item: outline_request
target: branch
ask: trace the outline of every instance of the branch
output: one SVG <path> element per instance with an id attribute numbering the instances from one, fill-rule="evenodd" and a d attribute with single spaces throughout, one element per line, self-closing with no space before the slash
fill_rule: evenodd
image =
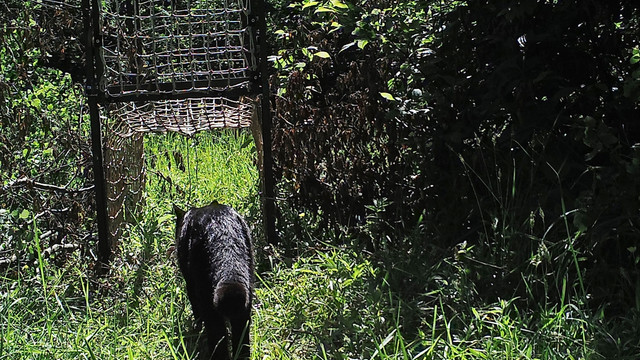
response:
<path id="1" fill-rule="evenodd" d="M 89 186 L 84 188 L 76 189 L 71 189 L 66 187 L 62 187 L 55 185 L 42 183 L 26 178 L 20 178 L 9 183 L 8 185 L 4 186 L 2 190 L 5 191 L 9 188 L 14 187 L 22 186 L 26 186 L 41 190 L 57 192 L 75 194 L 82 192 L 91 191 L 94 189 L 94 185 Z"/>
<path id="2" fill-rule="evenodd" d="M 55 244 L 48 248 L 42 250 L 42 254 L 43 258 L 48 258 L 55 254 L 66 252 L 71 252 L 81 248 L 81 245 L 77 244 Z M 15 253 L 11 256 L 6 258 L 0 258 L 0 268 L 11 266 L 15 263 L 29 263 L 25 258 L 18 257 Z M 33 260 L 34 266 L 36 265 L 38 260 Z"/>

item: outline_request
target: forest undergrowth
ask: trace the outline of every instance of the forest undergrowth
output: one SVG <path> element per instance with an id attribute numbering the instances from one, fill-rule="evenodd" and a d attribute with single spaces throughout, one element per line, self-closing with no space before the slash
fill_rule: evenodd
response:
<path id="1" fill-rule="evenodd" d="M 637 40 L 640 11 L 636 2 L 624 0 L 512 1 L 413 0 L 404 2 L 323 0 L 270 1 L 268 13 L 273 117 L 273 148 L 279 244 L 267 244 L 263 236 L 256 148 L 248 131 L 222 131 L 191 136 L 155 135 L 145 136 L 146 185 L 137 211 L 128 215 L 108 274 L 97 276 L 93 173 L 83 67 L 79 1 L 48 2 L 8 0 L 0 4 L 0 288 L 0 359 L 202 359 L 201 333 L 195 330 L 190 305 L 175 261 L 173 204 L 200 206 L 215 200 L 235 207 L 247 219 L 255 239 L 256 285 L 252 327 L 252 359 L 640 359 L 640 254 L 638 244 L 640 149 L 640 51 Z"/>
<path id="2" fill-rule="evenodd" d="M 109 274 L 102 278 L 91 275 L 90 260 L 75 250 L 62 262 L 39 256 L 17 268 L 6 269 L 0 282 L 0 359 L 142 359 L 198 359 L 201 352 L 189 305 L 173 252 L 173 227 L 172 202 L 200 205 L 214 199 L 234 206 L 249 219 L 256 237 L 257 275 L 252 331 L 252 359 L 636 359 L 638 322 L 614 323 L 586 306 L 588 295 L 577 282 L 547 283 L 548 287 L 561 286 L 563 296 L 555 301 L 539 300 L 536 306 L 519 297 L 478 298 L 477 288 L 481 283 L 469 264 L 488 266 L 473 248 L 430 249 L 420 257 L 398 251 L 386 251 L 384 256 L 363 250 L 358 241 L 336 230 L 318 231 L 317 220 L 308 214 L 282 214 L 304 220 L 308 238 L 296 240 L 295 256 L 284 256 L 285 249 L 266 245 L 261 236 L 254 147 L 247 132 L 227 132 L 202 135 L 188 141 L 179 137 L 149 137 L 146 141 L 146 159 L 156 159 L 155 169 L 163 175 L 149 173 L 144 208 L 139 220 L 126 228 Z M 40 254 L 39 228 L 28 228 L 36 254 Z M 191 187 L 198 189 L 188 201 L 177 189 Z M 176 165 L 176 156 L 164 156 L 182 152 L 186 170 Z M 375 230 L 373 217 L 367 226 Z M 166 185 L 171 178 L 173 187 Z"/>

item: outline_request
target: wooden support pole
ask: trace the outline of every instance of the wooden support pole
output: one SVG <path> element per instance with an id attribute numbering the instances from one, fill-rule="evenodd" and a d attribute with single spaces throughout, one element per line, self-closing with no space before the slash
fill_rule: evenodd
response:
<path id="1" fill-rule="evenodd" d="M 86 70 L 86 91 L 88 98 L 89 112 L 91 128 L 92 156 L 93 163 L 97 219 L 98 235 L 98 259 L 99 263 L 98 272 L 104 272 L 108 267 L 111 257 L 111 243 L 108 228 L 106 185 L 103 162 L 102 133 L 100 115 L 100 110 L 98 106 L 98 94 L 95 64 L 95 49 L 99 44 L 99 33 L 97 28 L 98 20 L 98 2 L 94 0 L 92 5 L 89 0 L 83 0 L 82 4 L 84 12 L 84 29 L 86 56 L 85 60 Z"/>
<path id="2" fill-rule="evenodd" d="M 262 107 L 261 112 L 262 116 L 261 118 L 263 145 L 263 157 L 262 161 L 263 167 L 263 173 L 262 192 L 265 232 L 266 239 L 268 243 L 274 245 L 278 243 L 276 228 L 275 186 L 273 174 L 272 144 L 271 137 L 271 126 L 272 122 L 269 101 L 269 97 L 263 94 L 261 101 Z"/>
<path id="3" fill-rule="evenodd" d="M 93 95 L 89 95 L 89 106 L 91 125 L 92 150 L 95 190 L 97 215 L 98 235 L 98 258 L 100 265 L 102 271 L 108 268 L 112 253 L 111 237 L 109 231 L 109 221 L 107 209 L 107 205 L 106 184 L 103 163 L 102 138 L 102 132 L 100 120 L 99 110 L 97 102 L 97 96 Z"/>
<path id="4" fill-rule="evenodd" d="M 266 30 L 266 17 L 265 0 L 255 0 L 253 6 L 253 11 L 257 22 L 256 26 L 257 30 L 259 51 L 260 83 L 262 89 L 261 108 L 261 121 L 263 145 L 263 173 L 262 194 L 264 218 L 265 234 L 268 243 L 274 245 L 278 243 L 276 228 L 275 182 L 273 174 L 272 141 L 271 131 L 272 125 L 272 116 L 270 106 L 270 102 L 271 96 L 269 82 L 269 66 L 267 60 L 267 56 L 270 50 L 267 41 Z"/>

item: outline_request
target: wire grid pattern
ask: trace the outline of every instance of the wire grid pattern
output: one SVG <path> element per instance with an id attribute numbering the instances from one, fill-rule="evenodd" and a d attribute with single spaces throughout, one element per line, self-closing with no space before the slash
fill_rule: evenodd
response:
<path id="1" fill-rule="evenodd" d="M 104 2 L 101 10 L 103 35 L 102 54 L 104 69 L 100 88 L 113 98 L 129 94 L 181 93 L 202 90 L 226 91 L 230 89 L 249 86 L 251 82 L 251 72 L 257 70 L 251 29 L 248 25 L 249 2 L 245 0 L 194 1 L 190 0 L 109 0 Z M 224 8 L 201 8 L 208 5 L 218 5 Z M 132 4 L 133 10 L 125 4 Z"/>
<path id="2" fill-rule="evenodd" d="M 109 233 L 112 239 L 120 239 L 123 230 L 122 223 L 127 222 L 132 222 L 136 213 L 143 208 L 144 204 L 143 192 L 146 179 L 143 138 L 143 133 L 135 133 L 127 137 L 120 136 L 122 130 L 117 128 L 125 125 L 121 123 L 116 123 L 112 121 L 105 128 L 104 153 L 104 167 L 106 184 L 107 206 L 107 212 L 109 219 Z"/>
<path id="3" fill-rule="evenodd" d="M 176 132 L 189 136 L 197 132 L 221 128 L 250 127 L 254 105 L 253 101 L 245 95 L 250 95 L 257 71 L 257 60 L 253 29 L 250 25 L 250 0 L 99 0 L 99 25 L 100 41 L 97 50 L 98 90 L 103 96 L 101 119 L 103 130 L 104 165 L 109 226 L 109 236 L 116 241 L 122 236 L 123 223 L 132 221 L 131 217 L 144 205 L 143 191 L 146 179 L 143 132 Z"/>
<path id="4" fill-rule="evenodd" d="M 257 71 L 257 61 L 253 30 L 250 24 L 250 0 L 108 0 L 100 2 L 102 41 L 99 53 L 102 69 L 99 83 L 100 91 L 112 102 L 118 104 L 110 107 L 110 113 L 129 125 L 129 129 L 136 132 L 158 132 L 175 131 L 188 135 L 200 131 L 226 127 L 247 127 L 250 123 L 251 114 L 250 105 L 239 101 L 239 96 L 230 96 L 229 93 L 249 94 Z M 182 95 L 202 94 L 197 100 L 184 98 L 177 100 Z M 135 99 L 139 103 L 134 103 L 129 99 Z"/>

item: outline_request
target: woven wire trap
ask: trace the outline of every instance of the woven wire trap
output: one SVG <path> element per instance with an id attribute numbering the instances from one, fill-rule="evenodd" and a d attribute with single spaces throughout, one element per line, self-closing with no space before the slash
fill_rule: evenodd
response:
<path id="1" fill-rule="evenodd" d="M 98 81 L 95 85 L 101 109 L 98 121 L 102 124 L 104 158 L 105 190 L 109 238 L 118 239 L 123 231 L 122 223 L 130 221 L 129 217 L 144 205 L 143 189 L 146 182 L 143 133 L 176 132 L 189 136 L 197 132 L 221 128 L 250 127 L 256 104 L 250 96 L 259 92 L 258 61 L 254 30 L 255 20 L 251 15 L 251 0 L 92 0 L 92 9 L 99 9 L 90 16 L 98 33 L 93 59 Z"/>
<path id="2" fill-rule="evenodd" d="M 237 101 L 219 97 L 217 98 L 205 98 L 155 101 L 140 103 L 120 103 L 107 106 L 108 117 L 114 119 L 121 119 L 120 123 L 127 124 L 126 128 L 121 126 L 114 130 L 117 135 L 123 137 L 128 137 L 141 132 L 176 132 L 189 136 L 197 132 L 221 128 L 241 128 L 250 126 L 253 109 L 253 101 L 244 97 Z M 102 119 L 104 124 L 107 116 Z"/>
<path id="3" fill-rule="evenodd" d="M 100 3 L 102 40 L 99 56 L 101 64 L 99 87 L 110 103 L 108 107 L 110 117 L 115 117 L 128 124 L 130 131 L 121 132 L 125 137 L 133 132 L 159 132 L 174 131 L 189 135 L 199 131 L 229 127 L 249 127 L 252 110 L 250 101 L 240 99 L 241 95 L 250 93 L 257 67 L 253 30 L 250 24 L 250 1 L 245 0 L 107 0 Z"/>

